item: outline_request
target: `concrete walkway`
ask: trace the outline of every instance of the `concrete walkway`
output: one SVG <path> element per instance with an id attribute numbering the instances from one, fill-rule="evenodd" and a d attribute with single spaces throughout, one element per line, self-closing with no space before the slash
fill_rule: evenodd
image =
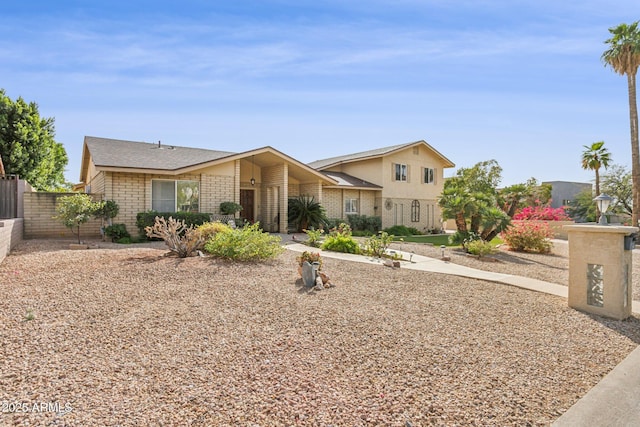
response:
<path id="1" fill-rule="evenodd" d="M 638 347 L 563 415 L 554 422 L 553 427 L 577 426 L 640 426 L 640 347 Z M 400 268 L 447 274 L 489 281 L 554 295 L 564 298 L 568 298 L 568 287 L 561 285 L 524 277 L 475 269 L 432 258 L 399 251 L 395 251 L 411 261 L 403 261 Z M 349 261 L 382 265 L 383 261 L 378 258 L 366 256 L 324 251 L 288 239 L 285 248 L 298 252 L 309 251 L 320 252 L 322 257 L 343 259 Z M 640 314 L 640 301 L 633 301 L 632 310 L 634 314 Z"/>

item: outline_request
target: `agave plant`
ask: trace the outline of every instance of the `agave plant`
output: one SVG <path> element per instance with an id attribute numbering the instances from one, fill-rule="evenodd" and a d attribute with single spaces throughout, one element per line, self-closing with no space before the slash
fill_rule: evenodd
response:
<path id="1" fill-rule="evenodd" d="M 325 227 L 326 221 L 326 216 L 325 211 L 321 204 L 315 201 L 314 197 L 302 195 L 294 198 L 290 198 L 288 202 L 288 219 L 289 223 L 295 226 L 297 231 L 301 232 L 312 227 L 317 229 Z"/>

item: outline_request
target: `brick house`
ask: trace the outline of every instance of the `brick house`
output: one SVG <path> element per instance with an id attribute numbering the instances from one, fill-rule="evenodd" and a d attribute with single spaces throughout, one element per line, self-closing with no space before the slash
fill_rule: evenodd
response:
<path id="1" fill-rule="evenodd" d="M 443 170 L 456 166 L 452 162 L 426 142 L 422 140 L 414 142 L 386 147 L 368 151 L 320 160 L 308 164 L 339 183 L 323 187 L 322 202 L 329 218 L 345 218 L 349 214 L 356 214 L 372 216 L 381 216 L 383 229 L 396 225 L 403 225 L 423 231 L 441 227 L 441 213 L 437 203 L 438 196 L 442 193 L 444 185 Z"/>
<path id="2" fill-rule="evenodd" d="M 188 210 L 218 214 L 220 203 L 230 201 L 244 206 L 239 217 L 259 222 L 265 231 L 288 231 L 287 210 L 288 198 L 300 195 L 311 195 L 324 206 L 329 218 L 345 218 L 349 214 L 381 216 L 384 229 L 393 225 L 405 225 L 421 229 L 440 228 L 440 213 L 436 201 L 443 188 L 443 169 L 455 165 L 424 141 L 420 141 L 327 159 L 304 164 L 271 147 L 264 147 L 240 153 L 102 138 L 87 136 L 84 140 L 80 181 L 86 193 L 101 194 L 104 199 L 117 201 L 121 209 L 115 222 L 125 224 L 130 231 L 135 230 L 136 214 L 147 210 L 168 211 Z"/>
<path id="3" fill-rule="evenodd" d="M 136 214 L 147 210 L 168 211 L 188 210 L 213 213 L 219 213 L 220 203 L 232 201 L 243 206 L 240 216 L 251 221 L 259 221 L 266 231 L 288 231 L 287 202 L 289 197 L 305 194 L 314 196 L 321 201 L 324 186 L 338 184 L 335 180 L 271 147 L 264 147 L 240 153 L 146 143 L 93 137 L 87 136 L 84 141 L 80 180 L 86 192 L 102 194 L 105 199 L 115 200 L 121 208 L 115 222 L 126 224 L 128 230 L 135 230 Z"/>

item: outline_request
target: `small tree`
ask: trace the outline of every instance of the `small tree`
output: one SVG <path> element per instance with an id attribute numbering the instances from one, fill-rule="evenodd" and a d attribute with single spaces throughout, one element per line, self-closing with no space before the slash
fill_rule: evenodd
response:
<path id="1" fill-rule="evenodd" d="M 65 226 L 70 228 L 73 234 L 77 234 L 78 244 L 80 244 L 80 226 L 90 220 L 101 207 L 101 202 L 94 202 L 88 194 L 80 194 L 58 197 L 56 210 L 57 214 L 54 218 L 60 220 Z"/>

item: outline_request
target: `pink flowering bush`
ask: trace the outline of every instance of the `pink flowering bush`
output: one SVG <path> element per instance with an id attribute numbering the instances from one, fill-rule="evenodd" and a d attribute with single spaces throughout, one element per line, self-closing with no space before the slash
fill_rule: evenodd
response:
<path id="1" fill-rule="evenodd" d="M 549 240 L 554 236 L 547 223 L 528 222 L 523 221 L 513 223 L 501 234 L 501 238 L 508 244 L 511 250 L 516 251 L 526 252 L 549 253 L 552 247 L 552 242 Z"/>
<path id="2" fill-rule="evenodd" d="M 515 220 L 530 220 L 553 221 L 570 221 L 571 219 L 567 214 L 564 207 L 556 208 L 552 208 L 549 206 L 542 206 L 539 205 L 535 206 L 529 206 L 522 209 L 512 217 Z"/>

